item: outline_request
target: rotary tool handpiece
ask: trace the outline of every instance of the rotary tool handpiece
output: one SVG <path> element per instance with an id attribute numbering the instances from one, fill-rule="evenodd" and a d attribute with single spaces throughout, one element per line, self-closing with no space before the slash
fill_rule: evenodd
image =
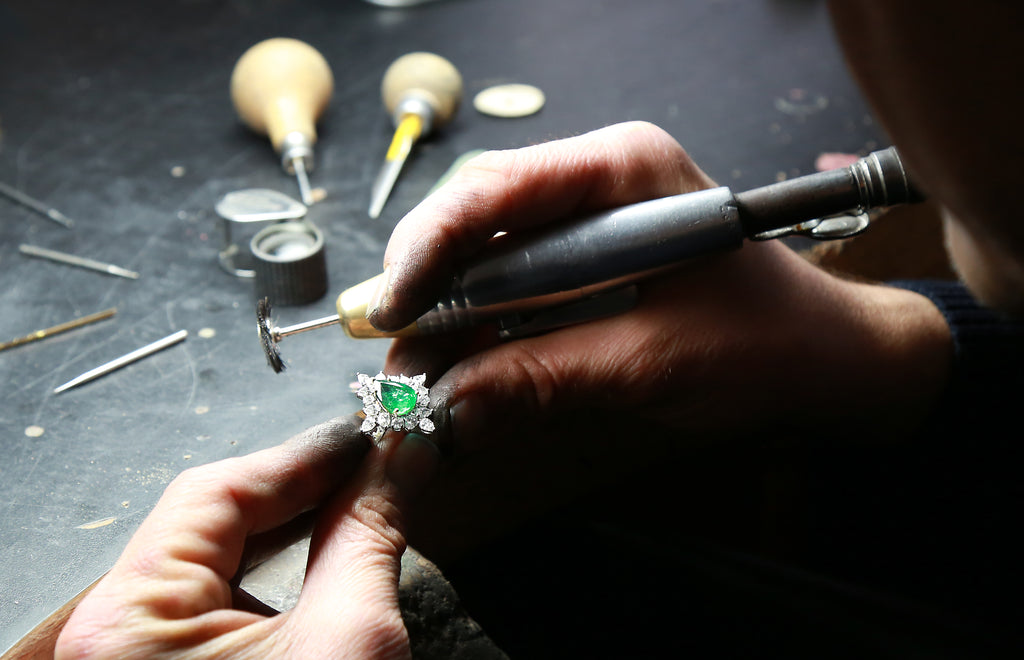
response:
<path id="1" fill-rule="evenodd" d="M 446 332 L 497 320 L 505 337 L 519 336 L 628 309 L 631 284 L 695 258 L 739 248 L 745 240 L 767 240 L 795 233 L 825 240 L 851 235 L 866 227 L 866 213 L 872 209 L 922 200 L 911 183 L 894 148 L 872 153 L 846 168 L 813 174 L 739 193 L 721 187 L 647 201 L 591 215 L 534 232 L 496 237 L 454 278 L 448 294 L 412 325 L 396 332 L 380 332 L 366 320 L 366 310 L 383 274 L 346 289 L 337 299 L 337 315 L 283 328 L 272 327 L 267 303 L 258 312 L 260 335 L 271 365 L 282 365 L 275 345 L 284 337 L 337 323 L 352 338 L 390 337 Z"/>
<path id="2" fill-rule="evenodd" d="M 861 213 L 876 208 L 921 200 L 911 184 L 896 151 L 892 148 L 867 155 L 848 168 L 818 173 L 736 194 L 727 186 L 652 200 L 603 212 L 523 237 L 506 236 L 494 240 L 455 278 L 450 294 L 416 322 L 419 333 L 447 332 L 496 319 L 518 320 L 535 311 L 589 299 L 600 293 L 636 282 L 651 274 L 693 258 L 739 248 L 744 239 L 759 240 L 794 233 L 812 233 L 819 219 L 841 213 Z M 346 329 L 341 296 L 338 305 Z M 839 238 L 839 233 L 816 237 Z"/>

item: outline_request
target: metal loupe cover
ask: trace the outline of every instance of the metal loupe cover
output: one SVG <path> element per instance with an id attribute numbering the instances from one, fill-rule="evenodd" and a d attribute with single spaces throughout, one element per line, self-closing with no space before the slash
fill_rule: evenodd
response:
<path id="1" fill-rule="evenodd" d="M 251 188 L 227 193 L 216 205 L 216 212 L 222 219 L 223 246 L 218 254 L 218 264 L 229 274 L 242 278 L 255 278 L 252 253 L 244 248 L 258 231 L 269 224 L 289 220 L 298 220 L 305 216 L 307 209 L 303 204 L 277 191 L 263 188 Z"/>
<path id="2" fill-rule="evenodd" d="M 256 299 L 267 297 L 274 305 L 299 305 L 312 302 L 322 297 L 327 291 L 327 273 L 323 233 L 309 221 L 287 221 L 265 227 L 252 238 L 250 246 L 254 261 Z"/>

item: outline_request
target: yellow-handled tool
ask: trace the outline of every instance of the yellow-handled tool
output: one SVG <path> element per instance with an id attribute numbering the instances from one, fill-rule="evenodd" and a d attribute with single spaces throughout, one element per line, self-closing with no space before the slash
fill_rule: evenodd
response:
<path id="1" fill-rule="evenodd" d="M 378 218 L 403 166 L 416 140 L 449 122 L 456 112 L 461 101 L 463 87 L 461 75 L 451 62 L 436 54 L 425 52 L 413 52 L 400 57 L 389 66 L 382 80 L 381 91 L 384 106 L 395 124 L 396 129 L 383 166 L 373 185 L 369 213 L 371 218 Z"/>

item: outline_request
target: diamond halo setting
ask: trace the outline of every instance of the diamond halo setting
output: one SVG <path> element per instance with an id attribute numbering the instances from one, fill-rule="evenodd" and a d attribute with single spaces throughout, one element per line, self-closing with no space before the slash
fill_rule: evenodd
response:
<path id="1" fill-rule="evenodd" d="M 372 435 L 377 442 L 388 429 L 403 432 L 417 431 L 430 434 L 435 428 L 430 416 L 431 411 L 428 391 L 424 385 L 426 374 L 421 374 L 413 377 L 384 375 L 382 372 L 373 377 L 363 374 L 357 374 L 359 388 L 355 394 L 362 400 L 365 417 L 360 430 Z"/>

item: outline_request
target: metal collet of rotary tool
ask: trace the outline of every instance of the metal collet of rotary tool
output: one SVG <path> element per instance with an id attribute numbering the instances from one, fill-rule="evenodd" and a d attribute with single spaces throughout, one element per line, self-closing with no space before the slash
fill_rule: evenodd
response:
<path id="1" fill-rule="evenodd" d="M 278 372 L 285 368 L 276 345 L 286 336 L 337 324 L 352 338 L 390 337 L 449 332 L 484 323 L 497 323 L 502 337 L 513 338 L 624 311 L 634 304 L 636 282 L 696 257 L 740 248 L 744 240 L 767 240 L 795 234 L 823 240 L 849 237 L 867 228 L 869 210 L 922 200 L 912 184 L 894 147 L 870 153 L 849 167 L 812 174 L 739 193 L 720 187 L 642 202 L 547 226 L 541 230 L 495 238 L 458 272 L 447 295 L 411 325 L 395 333 L 381 333 L 366 321 L 365 312 L 380 275 L 346 290 L 336 300 L 338 314 L 283 328 L 271 326 L 269 302 L 264 299 L 256 306 L 260 337 L 269 365 Z"/>

